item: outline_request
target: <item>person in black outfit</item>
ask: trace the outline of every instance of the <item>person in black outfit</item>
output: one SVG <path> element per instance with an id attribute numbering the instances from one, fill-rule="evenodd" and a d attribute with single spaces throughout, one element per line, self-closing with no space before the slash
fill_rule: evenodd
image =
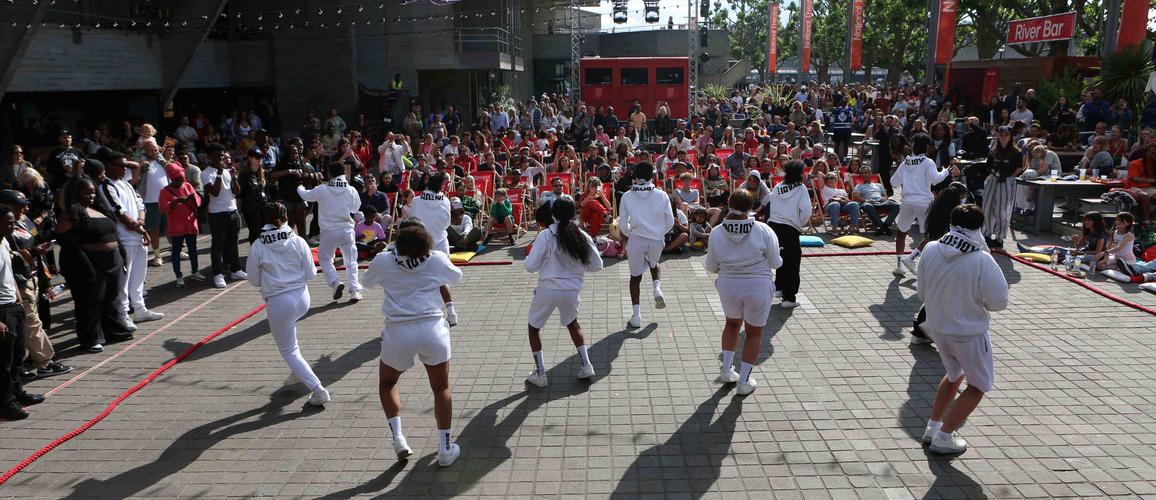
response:
<path id="1" fill-rule="evenodd" d="M 247 240 L 251 245 L 259 238 L 263 227 L 263 210 L 266 199 L 266 187 L 265 172 L 262 164 L 263 154 L 255 149 L 251 149 L 247 154 L 238 177 L 240 192 L 238 201 L 248 232 Z"/>
<path id="2" fill-rule="evenodd" d="M 27 418 L 29 414 L 21 407 L 34 405 L 44 401 L 44 396 L 29 394 L 23 388 L 21 376 L 23 361 L 26 355 L 26 335 L 24 322 L 25 314 L 15 280 L 12 265 L 13 256 L 7 240 L 15 226 L 16 220 L 12 211 L 5 206 L 0 206 L 0 239 L 4 240 L 0 245 L 0 326 L 0 419 L 15 420 Z"/>
<path id="3" fill-rule="evenodd" d="M 875 157 L 878 164 L 878 170 L 885 189 L 888 196 L 892 196 L 894 192 L 890 182 L 891 170 L 894 163 L 891 147 L 893 137 L 900 135 L 900 131 L 896 125 L 896 119 L 893 115 L 889 115 L 885 118 L 884 125 L 875 134 L 873 139 L 878 141 L 877 149 L 875 153 Z"/>
<path id="4" fill-rule="evenodd" d="M 58 134 L 58 146 L 50 152 L 46 162 L 46 171 L 49 177 L 49 183 L 54 190 L 58 190 L 74 176 L 80 173 L 86 156 L 81 150 L 72 146 L 72 136 L 68 130 L 61 130 Z"/>

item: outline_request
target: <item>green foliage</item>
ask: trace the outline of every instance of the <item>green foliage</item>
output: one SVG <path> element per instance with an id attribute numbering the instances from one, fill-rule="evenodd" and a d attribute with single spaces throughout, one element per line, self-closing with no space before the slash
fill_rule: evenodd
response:
<path id="1" fill-rule="evenodd" d="M 1078 76 L 1070 69 L 1066 69 L 1063 73 L 1041 81 L 1036 88 L 1041 112 L 1052 108 L 1061 96 L 1066 96 L 1070 105 L 1075 106 L 1079 103 L 1079 95 L 1083 88 L 1083 83 Z M 1046 124 L 1049 128 L 1053 124 Z"/>
<path id="2" fill-rule="evenodd" d="M 1124 99 L 1133 111 L 1135 116 L 1134 125 L 1142 113 L 1144 98 L 1144 91 L 1150 75 L 1153 71 L 1152 50 L 1152 42 L 1146 41 L 1140 46 L 1136 46 L 1121 50 L 1103 59 L 1100 74 L 1089 81 L 1089 87 L 1100 87 L 1108 101 L 1113 103 L 1119 99 Z"/>
<path id="3" fill-rule="evenodd" d="M 513 91 L 511 86 L 506 83 L 501 85 L 492 85 L 486 88 L 484 95 L 484 100 L 486 105 L 498 105 L 503 109 L 510 109 L 515 107 L 515 103 L 513 97 Z"/>
<path id="4" fill-rule="evenodd" d="M 725 99 L 729 99 L 729 89 L 725 86 L 714 84 L 707 84 L 702 87 L 702 96 L 708 98 Z"/>

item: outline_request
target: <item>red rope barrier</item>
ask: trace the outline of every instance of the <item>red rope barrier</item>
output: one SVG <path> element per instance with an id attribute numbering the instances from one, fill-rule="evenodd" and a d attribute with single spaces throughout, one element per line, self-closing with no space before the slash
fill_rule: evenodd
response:
<path id="1" fill-rule="evenodd" d="M 1118 303 L 1149 314 L 1156 316 L 1156 310 L 1148 307 L 1108 293 L 1098 288 L 1092 286 L 1083 280 L 1069 276 L 1064 273 L 1059 272 L 1031 261 L 1011 254 L 1003 250 L 997 250 L 992 253 L 1002 255 L 1014 261 L 1059 277 L 1076 284 L 1097 294 Z"/>

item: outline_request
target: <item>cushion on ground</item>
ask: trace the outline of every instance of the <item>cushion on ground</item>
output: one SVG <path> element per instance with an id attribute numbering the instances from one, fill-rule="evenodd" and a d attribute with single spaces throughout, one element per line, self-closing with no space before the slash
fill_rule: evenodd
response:
<path id="1" fill-rule="evenodd" d="M 812 235 L 807 235 L 805 236 L 800 236 L 800 245 L 803 247 L 823 247 L 825 244 L 824 240 L 821 237 Z"/>
<path id="2" fill-rule="evenodd" d="M 1050 264 L 1052 260 L 1051 256 L 1043 253 L 1025 252 L 1027 253 L 1019 253 L 1014 255 L 1017 257 L 1037 263 Z"/>
<path id="3" fill-rule="evenodd" d="M 1131 277 L 1119 271 L 1112 269 L 1101 271 L 1101 274 L 1113 280 L 1121 282 L 1127 283 L 1131 282 Z"/>
<path id="4" fill-rule="evenodd" d="M 477 252 L 468 251 L 466 252 L 454 252 L 449 255 L 450 259 L 452 263 L 456 264 L 460 264 L 468 262 L 475 256 L 477 255 Z"/>
<path id="5" fill-rule="evenodd" d="M 1145 283 L 1140 285 L 1139 288 L 1146 291 L 1154 293 L 1156 293 L 1156 282 L 1152 282 L 1154 283 Z"/>
<path id="6" fill-rule="evenodd" d="M 868 246 L 874 243 L 874 240 L 864 237 L 856 235 L 849 235 L 836 238 L 831 241 L 831 243 L 848 248 L 859 248 Z"/>

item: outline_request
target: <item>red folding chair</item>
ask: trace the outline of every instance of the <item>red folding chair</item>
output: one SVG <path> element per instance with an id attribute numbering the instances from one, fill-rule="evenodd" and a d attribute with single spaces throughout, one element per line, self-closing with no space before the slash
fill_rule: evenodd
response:
<path id="1" fill-rule="evenodd" d="M 687 152 L 687 158 L 691 165 L 695 167 L 699 166 L 699 155 L 697 150 L 692 149 Z"/>
<path id="2" fill-rule="evenodd" d="M 494 172 L 490 171 L 478 171 L 473 176 L 475 180 L 475 187 L 488 198 L 492 199 L 494 188 Z"/>
<path id="3" fill-rule="evenodd" d="M 547 187 L 552 186 L 552 180 L 559 177 L 563 182 L 563 192 L 567 194 L 573 194 L 574 180 L 572 172 L 559 172 L 557 173 L 546 173 L 544 180 Z"/>
<path id="4" fill-rule="evenodd" d="M 719 148 L 715 150 L 715 155 L 719 160 L 720 164 L 724 162 L 730 155 L 734 153 L 734 148 Z"/>

